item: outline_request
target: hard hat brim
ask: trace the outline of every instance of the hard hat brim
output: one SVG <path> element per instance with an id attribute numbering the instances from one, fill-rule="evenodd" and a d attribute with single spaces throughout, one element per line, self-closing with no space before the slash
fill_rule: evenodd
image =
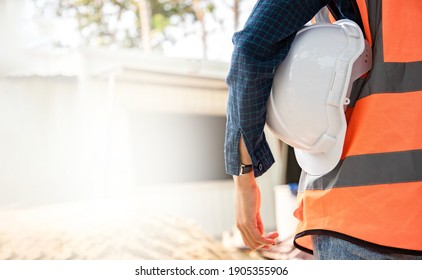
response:
<path id="1" fill-rule="evenodd" d="M 325 175 L 336 167 L 340 160 L 342 155 L 346 130 L 346 124 L 342 128 L 343 131 L 340 132 L 337 139 L 333 147 L 325 152 L 314 153 L 303 150 L 302 149 L 294 148 L 296 158 L 298 163 L 304 171 L 311 175 L 320 176 Z M 346 122 L 345 118 L 343 121 Z"/>

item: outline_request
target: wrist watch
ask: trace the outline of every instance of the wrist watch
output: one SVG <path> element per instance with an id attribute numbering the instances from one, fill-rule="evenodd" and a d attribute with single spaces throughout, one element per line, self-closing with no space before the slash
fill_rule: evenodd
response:
<path id="1" fill-rule="evenodd" d="M 253 171 L 253 167 L 252 164 L 245 165 L 241 163 L 240 168 L 240 175 L 243 175 L 249 173 Z"/>

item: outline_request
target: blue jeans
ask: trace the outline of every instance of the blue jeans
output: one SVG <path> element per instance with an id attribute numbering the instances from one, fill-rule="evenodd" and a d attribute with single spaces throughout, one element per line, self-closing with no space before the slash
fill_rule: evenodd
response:
<path id="1" fill-rule="evenodd" d="M 312 241 L 314 249 L 314 258 L 317 260 L 422 260 L 422 256 L 407 255 L 401 254 L 380 252 L 357 245 L 341 239 L 329 236 L 321 235 L 312 235 Z"/>

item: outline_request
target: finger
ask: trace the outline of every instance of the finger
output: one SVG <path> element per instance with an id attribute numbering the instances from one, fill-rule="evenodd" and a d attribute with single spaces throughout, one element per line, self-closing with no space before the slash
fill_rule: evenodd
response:
<path id="1" fill-rule="evenodd" d="M 248 233 L 247 232 L 244 228 L 244 227 L 239 224 L 238 223 L 237 227 L 241 234 L 242 239 L 244 243 L 247 247 L 251 249 L 254 248 L 253 242 L 251 240 Z"/>
<path id="2" fill-rule="evenodd" d="M 265 245 L 256 241 L 255 238 L 246 227 L 245 230 L 245 237 L 249 245 L 247 246 L 252 250 L 256 250 Z"/>
<path id="3" fill-rule="evenodd" d="M 271 245 L 275 246 L 280 241 L 276 240 L 277 239 L 279 235 L 278 232 L 271 232 L 269 233 L 268 233 L 265 237 L 271 240 L 273 240 L 273 244 Z"/>
<path id="4" fill-rule="evenodd" d="M 266 237 L 266 238 L 270 239 L 274 239 L 278 238 L 279 234 L 278 232 L 271 232 L 267 234 Z"/>
<path id="5" fill-rule="evenodd" d="M 246 246 L 248 246 L 251 250 L 255 250 L 260 248 L 265 245 L 263 244 L 255 241 L 256 237 L 254 237 L 252 233 L 249 229 L 249 227 L 255 228 L 254 227 L 252 222 L 249 222 L 248 225 L 245 221 L 245 223 L 238 223 L 237 228 L 238 226 L 239 231 L 241 232 L 242 238 Z M 258 236 L 259 238 L 259 233 Z"/>
<path id="6" fill-rule="evenodd" d="M 271 246 L 275 245 L 276 241 L 274 239 L 279 236 L 277 232 L 273 232 L 269 234 L 264 237 L 263 235 L 264 231 L 264 227 L 262 221 L 261 215 L 258 213 L 256 216 L 256 225 L 252 227 L 252 222 L 251 222 L 247 225 L 243 226 L 242 229 L 247 237 L 248 238 L 248 242 L 252 245 L 251 249 L 257 249 L 261 248 L 265 246 Z"/>
<path id="7" fill-rule="evenodd" d="M 274 244 L 274 240 L 269 239 L 261 235 L 256 227 L 257 226 L 253 226 L 250 224 L 249 226 L 245 228 L 245 232 L 250 235 L 250 239 L 252 239 L 255 246 L 255 248 L 258 248 L 267 245 L 272 245 Z"/>

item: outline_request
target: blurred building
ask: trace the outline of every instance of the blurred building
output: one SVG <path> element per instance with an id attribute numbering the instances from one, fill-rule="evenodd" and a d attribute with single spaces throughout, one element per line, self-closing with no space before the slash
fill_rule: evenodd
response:
<path id="1" fill-rule="evenodd" d="M 0 108 L 0 168 L 1 204 L 15 203 L 34 204 L 97 198 L 134 199 L 152 210 L 176 213 L 196 220 L 209 232 L 218 235 L 232 226 L 234 220 L 233 187 L 231 178 L 225 174 L 223 151 L 227 94 L 225 79 L 228 69 L 227 63 L 171 58 L 142 53 L 135 50 L 114 50 L 96 49 L 74 50 L 56 50 L 35 48 L 21 53 L 20 57 L 24 64 L 11 67 L 1 81 Z M 263 214 L 269 228 L 275 228 L 273 186 L 281 182 L 281 162 L 277 163 L 267 175 L 261 178 L 263 193 Z M 269 134 L 269 139 L 275 153 L 279 153 L 278 141 Z"/>
<path id="2" fill-rule="evenodd" d="M 1 33 L 0 58 L 0 208 L 28 206 L 78 200 L 109 199 L 132 202 L 141 205 L 150 212 L 165 212 L 194 220 L 207 231 L 217 237 L 234 226 L 234 203 L 232 179 L 224 173 L 224 139 L 227 90 L 225 80 L 229 63 L 167 57 L 131 50 L 56 48 L 50 39 L 67 31 L 58 24 L 39 22 L 35 25 L 27 18 L 28 0 L 0 0 L 0 29 Z M 263 203 L 262 212 L 266 227 L 271 230 L 276 229 L 273 186 L 283 183 L 285 150 L 281 151 L 279 142 L 268 132 L 267 137 L 278 162 L 258 181 L 261 187 Z"/>

